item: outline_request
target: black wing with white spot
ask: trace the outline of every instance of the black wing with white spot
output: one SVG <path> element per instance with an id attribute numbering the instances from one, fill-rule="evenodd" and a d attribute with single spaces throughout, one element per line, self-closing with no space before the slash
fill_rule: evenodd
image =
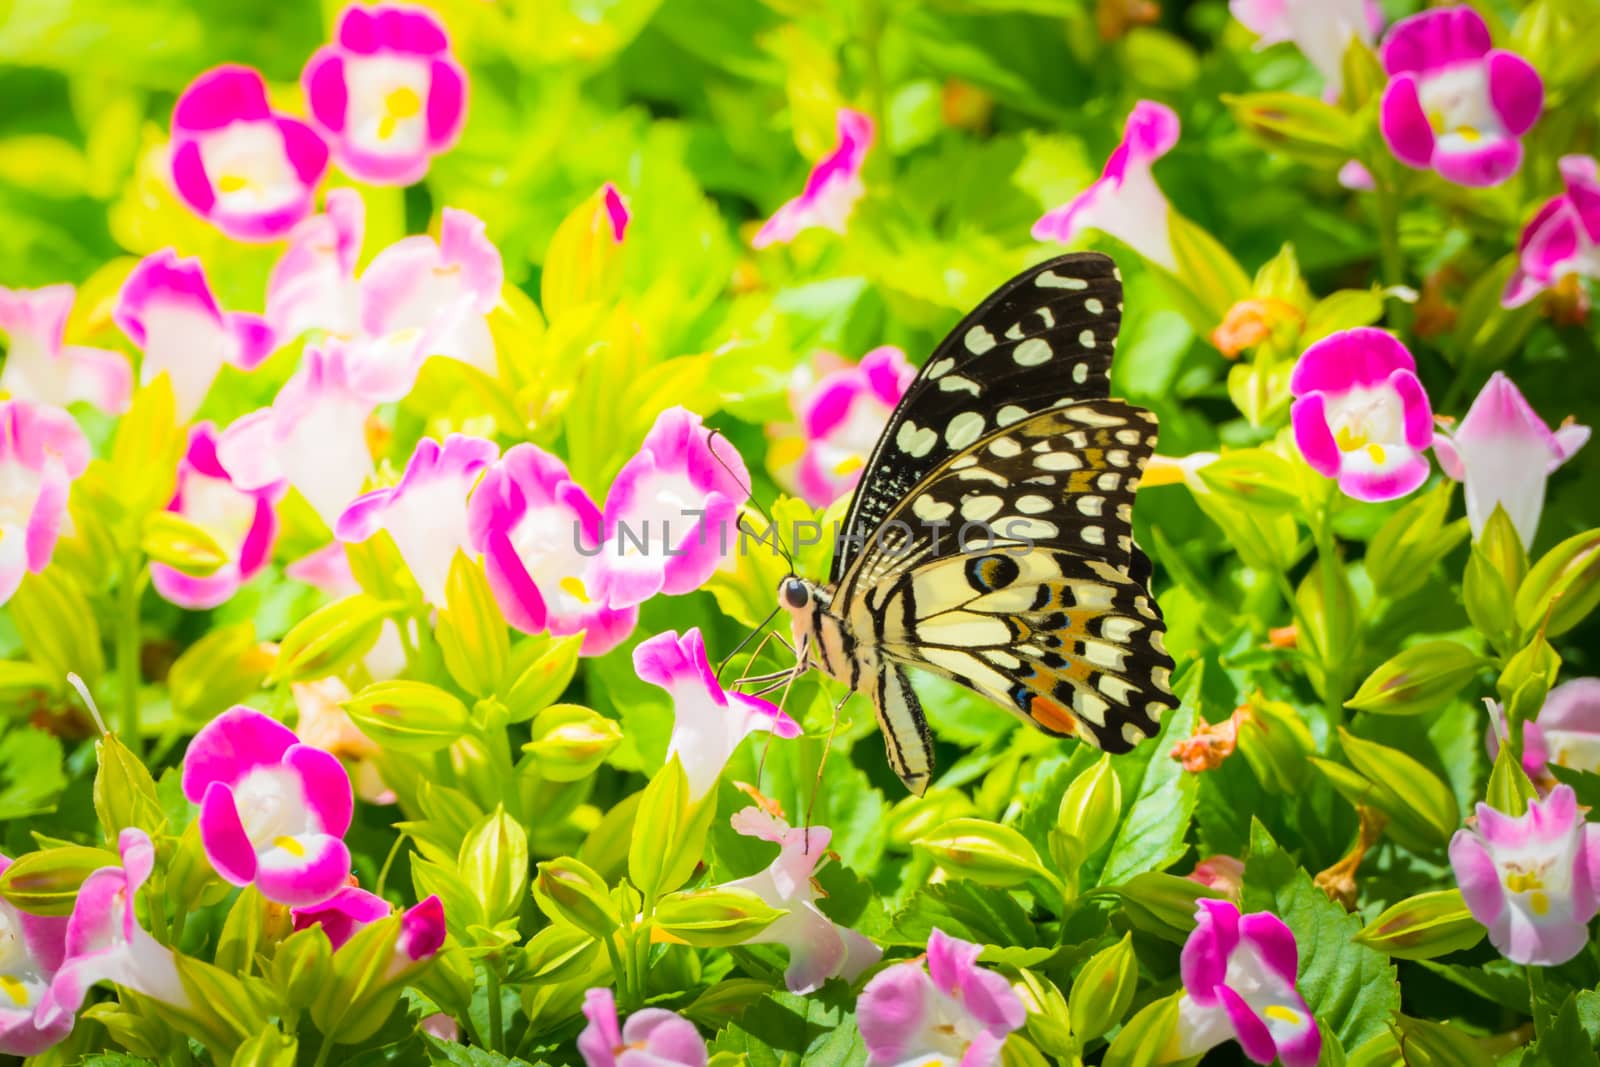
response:
<path id="1" fill-rule="evenodd" d="M 1121 318 L 1122 294 L 1120 275 L 1111 259 L 1098 253 L 1075 253 L 1041 263 L 1007 282 L 957 325 L 936 349 L 894 411 L 866 466 L 845 521 L 839 551 L 835 554 L 830 581 L 836 582 L 849 571 L 860 549 L 912 487 L 945 462 L 986 435 L 1059 403 L 1108 397 L 1113 349 Z"/>

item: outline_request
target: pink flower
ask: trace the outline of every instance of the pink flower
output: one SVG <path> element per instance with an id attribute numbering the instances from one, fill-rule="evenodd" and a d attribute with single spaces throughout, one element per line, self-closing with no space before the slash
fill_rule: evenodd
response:
<path id="1" fill-rule="evenodd" d="M 66 511 L 70 483 L 84 471 L 90 459 L 89 444 L 70 415 L 59 409 L 34 405 L 21 400 L 0 401 L 0 604 L 9 600 L 27 573 L 40 573 L 50 561 Z"/>
<path id="2" fill-rule="evenodd" d="M 820 227 L 842 234 L 856 204 L 865 193 L 861 175 L 864 159 L 875 138 L 875 124 L 866 114 L 849 109 L 841 109 L 837 114 L 838 145 L 813 168 L 800 196 L 782 205 L 755 235 L 751 244 L 758 249 L 777 243 L 788 243 L 804 230 Z"/>
<path id="3" fill-rule="evenodd" d="M 608 182 L 602 187 L 601 194 L 602 203 L 610 229 L 611 238 L 616 245 L 624 242 L 626 230 L 632 217 L 626 202 L 617 189 L 614 183 Z"/>
<path id="4" fill-rule="evenodd" d="M 1237 903 L 1240 899 L 1244 874 L 1244 863 L 1235 857 L 1223 854 L 1217 854 L 1197 863 L 1193 871 L 1186 878 L 1208 888 L 1218 890 Z"/>
<path id="5" fill-rule="evenodd" d="M 577 1039 L 578 1049 L 587 1067 L 705 1067 L 708 1061 L 706 1044 L 692 1024 L 675 1013 L 659 1008 L 645 1008 L 634 1013 L 620 1027 L 612 991 L 606 988 L 591 988 L 585 995 L 582 1011 L 589 1022 Z"/>
<path id="6" fill-rule="evenodd" d="M 383 805 L 395 803 L 397 798 L 384 782 L 374 759 L 382 749 L 354 724 L 343 705 L 353 695 L 338 677 L 327 677 L 313 681 L 292 683 L 291 692 L 298 713 L 296 731 L 303 743 L 329 752 L 344 763 L 358 798 L 368 803 Z M 405 666 L 404 650 L 393 620 L 385 620 L 378 643 L 361 662 L 374 682 L 398 676 Z"/>
<path id="7" fill-rule="evenodd" d="M 287 248 L 275 264 L 269 277 L 266 299 L 266 319 L 279 339 L 286 342 L 313 328 L 353 336 L 360 330 L 360 296 L 354 271 L 361 248 L 365 221 L 365 205 L 359 192 L 348 187 L 328 190 L 324 213 L 302 220 L 289 235 Z"/>
<path id="8" fill-rule="evenodd" d="M 335 523 L 335 534 L 343 541 L 362 541 L 385 528 L 429 603 L 444 608 L 446 579 L 456 552 L 468 546 L 467 496 L 483 470 L 498 457 L 498 447 L 491 441 L 452 433 L 442 445 L 428 437 L 419 442 L 397 486 L 374 490 L 355 499 Z"/>
<path id="9" fill-rule="evenodd" d="M 1181 131 L 1177 113 L 1161 104 L 1142 99 L 1135 105 L 1126 122 L 1122 142 L 1110 156 L 1099 179 L 1070 202 L 1045 214 L 1032 228 L 1034 239 L 1070 243 L 1084 230 L 1092 227 L 1122 241 L 1143 257 L 1172 272 L 1177 269 L 1169 233 L 1170 206 L 1151 173 L 1151 165 L 1174 147 Z"/>
<path id="10" fill-rule="evenodd" d="M 1320 1056 L 1322 1040 L 1315 1018 L 1297 990 L 1298 951 L 1292 931 L 1278 918 L 1265 911 L 1241 915 L 1236 904 L 1205 898 L 1197 903 L 1196 926 L 1183 947 L 1180 963 L 1183 987 L 1171 1058 L 1193 1058 L 1230 1039 L 1236 1039 L 1247 1057 L 1258 1064 L 1282 1063 L 1284 1067 L 1314 1067 Z"/>
<path id="11" fill-rule="evenodd" d="M 64 958 L 68 919 L 64 917 L 43 917 L 21 912 L 4 899 L 0 899 L 0 1053 L 19 1057 L 36 1055 L 60 1041 L 72 1030 L 71 1013 L 60 1014 L 48 1025 L 41 1025 L 37 1018 L 37 1010 Z M 0 853 L 0 875 L 11 865 L 11 859 Z"/>
<path id="12" fill-rule="evenodd" d="M 1475 919 L 1488 928 L 1490 941 L 1503 956 L 1515 963 L 1554 967 L 1581 953 L 1588 941 L 1587 925 L 1600 909 L 1596 888 L 1600 880 L 1600 826 L 1585 823 L 1571 786 L 1557 785 L 1544 799 L 1530 802 L 1526 813 L 1513 818 L 1482 803 L 1477 804 L 1477 830 L 1458 830 L 1449 846 L 1451 864 L 1468 908 Z"/>
<path id="13" fill-rule="evenodd" d="M 167 509 L 185 517 L 210 533 L 227 554 L 228 560 L 212 573 L 203 577 L 188 575 L 160 563 L 151 563 L 151 581 L 162 597 L 179 606 L 195 610 L 211 609 L 229 600 L 240 587 L 267 565 L 278 528 L 274 505 L 286 487 L 280 481 L 249 491 L 238 489 L 218 461 L 216 452 L 217 434 L 211 422 L 201 422 L 191 429 L 186 453 L 179 463 L 176 491 Z"/>
<path id="14" fill-rule="evenodd" d="M 1600 169 L 1592 156 L 1568 155 L 1558 160 L 1565 191 L 1544 204 L 1523 231 L 1518 244 L 1519 264 L 1509 279 L 1502 300 L 1503 307 L 1519 307 L 1568 276 L 1600 277 Z"/>
<path id="15" fill-rule="evenodd" d="M 509 624 L 527 634 L 549 631 L 558 636 L 584 631 L 583 655 L 600 655 L 622 642 L 637 624 L 637 607 L 611 608 L 604 601 L 602 563 L 604 521 L 600 511 L 582 488 L 572 481 L 563 461 L 529 443 L 512 447 L 487 472 L 468 504 L 469 537 L 474 550 L 484 554 L 489 584 Z"/>
<path id="16" fill-rule="evenodd" d="M 1504 372 L 1496 372 L 1476 397 L 1465 418 L 1450 432 L 1433 435 L 1434 450 L 1446 475 L 1465 484 L 1467 513 L 1475 536 L 1479 535 L 1497 505 L 1502 506 L 1525 546 L 1531 548 L 1541 514 L 1548 477 L 1588 441 L 1591 428 L 1573 423 L 1551 431 Z"/>
<path id="17" fill-rule="evenodd" d="M 1230 0 L 1229 7 L 1235 18 L 1258 35 L 1257 50 L 1286 41 L 1293 43 L 1324 77 L 1326 98 L 1337 101 L 1342 86 L 1343 60 L 1352 38 L 1370 46 L 1382 28 L 1384 20 L 1382 11 L 1373 0 Z"/>
<path id="18" fill-rule="evenodd" d="M 692 628 L 680 637 L 676 631 L 668 631 L 642 641 L 633 651 L 633 662 L 640 679 L 667 690 L 673 699 L 674 719 L 667 759 L 677 756 L 683 765 L 693 800 L 701 797 L 713 789 L 722 770 L 744 738 L 754 732 L 769 732 L 786 739 L 801 735 L 800 725 L 770 702 L 760 698 L 724 690 L 710 667 L 701 630 Z"/>
<path id="19" fill-rule="evenodd" d="M 0 379 L 0 389 L 19 399 L 60 407 L 83 401 L 114 415 L 126 411 L 131 400 L 132 376 L 128 360 L 120 353 L 96 348 L 64 344 L 65 327 L 76 295 L 73 285 L 61 284 L 35 290 L 13 290 L 0 286 L 0 332 L 6 333 L 9 345 Z"/>
<path id="20" fill-rule="evenodd" d="M 1380 329 L 1364 327 L 1331 334 L 1307 348 L 1293 370 L 1290 383 L 1295 400 L 1291 412 L 1296 443 L 1309 465 L 1323 476 L 1338 479 L 1340 489 L 1351 498 L 1367 501 L 1389 500 L 1411 493 L 1425 481 L 1430 467 L 1423 453 L 1432 440 L 1430 403 L 1416 374 L 1413 357 L 1397 339 Z"/>
<path id="21" fill-rule="evenodd" d="M 1504 181 L 1519 168 L 1523 154 L 1519 138 L 1534 125 L 1543 107 L 1543 84 L 1536 70 L 1519 55 L 1492 47 L 1489 30 L 1482 17 L 1469 6 L 1426 10 L 1397 22 L 1386 36 L 1380 56 L 1390 80 L 1381 100 L 1380 126 L 1394 156 L 1411 167 L 1436 170 L 1446 180 L 1465 186 L 1492 186 Z"/>
<path id="22" fill-rule="evenodd" d="M 345 885 L 320 903 L 291 909 L 293 928 L 298 931 L 319 925 L 327 935 L 334 951 L 338 952 L 360 928 L 390 917 L 394 911 L 383 898 L 352 885 Z M 445 939 L 445 928 L 442 904 L 437 896 L 430 896 L 403 913 L 395 954 L 389 965 L 386 977 L 390 979 L 433 956 Z"/>
<path id="23" fill-rule="evenodd" d="M 44 1029 L 65 1024 L 68 1030 L 90 987 L 105 980 L 128 990 L 185 1009 L 193 1005 L 180 980 L 172 950 L 158 943 L 138 922 L 134 898 L 153 872 L 155 849 L 145 831 L 127 827 L 118 837 L 121 867 L 104 867 L 92 873 L 81 885 L 65 933 L 64 961 L 39 1005 L 35 1023 Z"/>
<path id="24" fill-rule="evenodd" d="M 310 212 L 315 188 L 327 168 L 328 146 L 305 122 L 271 111 L 262 74 L 247 66 L 223 65 L 198 76 L 179 97 L 172 116 L 171 173 L 177 193 L 187 206 L 235 241 L 262 242 L 279 239 Z"/>
<path id="25" fill-rule="evenodd" d="M 1600 775 L 1600 678 L 1586 677 L 1570 680 L 1550 690 L 1536 718 L 1523 724 L 1522 767 L 1536 783 L 1549 781 L 1549 764 Z M 1503 707 L 1489 699 L 1491 721 L 1486 738 L 1490 761 L 1497 758 L 1505 728 Z"/>
<path id="26" fill-rule="evenodd" d="M 933 1063 L 974 1067 L 996 1067 L 1001 1061 L 1001 1050 L 1008 1035 L 1022 1026 L 1026 1019 L 1025 1005 L 1002 976 L 976 966 L 982 947 L 950 936 L 935 927 L 930 933 L 925 961 L 908 961 L 888 967 L 867 983 L 857 1002 L 857 1019 L 872 1067 L 906 1067 Z"/>
<path id="27" fill-rule="evenodd" d="M 199 259 L 181 258 L 171 248 L 147 255 L 124 281 L 111 315 L 118 326 L 142 351 L 140 382 L 147 384 L 165 372 L 172 382 L 179 419 L 188 420 L 198 410 L 225 362 L 251 371 L 272 352 L 275 343 L 272 331 L 260 316 L 241 312 L 224 312 L 215 298 Z"/>
<path id="28" fill-rule="evenodd" d="M 339 168 L 358 180 L 383 185 L 408 185 L 424 177 L 432 157 L 450 149 L 458 138 L 465 119 L 467 91 L 466 73 L 450 52 L 450 43 L 442 23 L 428 10 L 403 4 L 350 5 L 340 14 L 334 42 L 319 49 L 306 65 L 301 79 L 312 117 L 330 144 Z"/>
<path id="29" fill-rule="evenodd" d="M 813 383 L 808 378 L 791 391 L 791 404 L 797 418 L 800 437 L 781 441 L 774 446 L 774 462 L 783 480 L 796 488 L 812 507 L 825 507 L 853 489 L 893 409 L 917 374 L 899 348 L 883 345 L 868 352 L 856 366 L 826 355 L 817 361 L 826 371 Z"/>
<path id="30" fill-rule="evenodd" d="M 300 742 L 293 731 L 260 712 L 237 705 L 216 717 L 193 737 L 183 761 L 182 786 L 186 798 L 200 805 L 199 823 L 207 857 L 226 882 L 241 886 L 254 883 L 266 899 L 297 906 L 319 904 L 343 886 L 350 872 L 350 855 L 342 839 L 351 821 L 354 800 L 348 775 L 333 755 Z"/>

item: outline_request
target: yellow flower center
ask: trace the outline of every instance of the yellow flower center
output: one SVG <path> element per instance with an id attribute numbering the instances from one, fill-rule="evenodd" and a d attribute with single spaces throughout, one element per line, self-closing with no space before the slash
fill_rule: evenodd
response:
<path id="1" fill-rule="evenodd" d="M 247 175 L 228 173 L 222 175 L 218 181 L 218 187 L 221 192 L 232 193 L 243 191 L 252 188 L 253 184 Z"/>
<path id="2" fill-rule="evenodd" d="M 865 466 L 865 459 L 859 455 L 850 455 L 834 465 L 833 473 L 838 476 L 845 476 L 860 470 Z"/>
<path id="3" fill-rule="evenodd" d="M 1300 1025 L 1303 1021 L 1301 1013 L 1283 1005 L 1274 1004 L 1267 1006 L 1264 1010 L 1264 1014 L 1270 1019 L 1292 1025 Z"/>
<path id="4" fill-rule="evenodd" d="M 1520 893 L 1543 888 L 1542 878 L 1537 870 L 1513 870 L 1505 877 L 1505 885 L 1508 890 L 1515 893 Z"/>
<path id="5" fill-rule="evenodd" d="M 584 604 L 592 603 L 583 580 L 575 576 L 568 576 L 561 579 L 558 584 L 561 591 Z"/>
<path id="6" fill-rule="evenodd" d="M 1368 444 L 1368 439 L 1365 428 L 1351 423 L 1346 423 L 1339 426 L 1335 434 L 1335 440 L 1341 450 L 1347 452 L 1358 450 Z"/>
<path id="7" fill-rule="evenodd" d="M 23 984 L 15 978 L 9 975 L 0 975 L 0 990 L 18 1007 L 26 1007 L 29 1001 L 27 990 Z"/>
<path id="8" fill-rule="evenodd" d="M 298 858 L 303 858 L 306 854 L 303 844 L 293 837 L 287 836 L 277 836 L 272 840 L 275 846 Z"/>
<path id="9" fill-rule="evenodd" d="M 1374 443 L 1367 446 L 1367 452 L 1369 456 L 1375 464 L 1381 465 L 1385 462 L 1386 454 L 1383 448 L 1379 445 Z"/>
<path id="10" fill-rule="evenodd" d="M 379 123 L 378 136 L 382 139 L 388 139 L 396 134 L 400 121 L 413 118 L 420 114 L 422 103 L 418 94 L 409 87 L 399 87 L 389 92 L 384 99 L 384 113 Z"/>

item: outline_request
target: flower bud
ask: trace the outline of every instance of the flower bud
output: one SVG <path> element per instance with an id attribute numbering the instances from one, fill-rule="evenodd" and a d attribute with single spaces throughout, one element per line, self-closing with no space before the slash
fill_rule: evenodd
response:
<path id="1" fill-rule="evenodd" d="M 291 682 L 311 680 L 332 675 L 365 656 L 377 641 L 391 605 L 363 594 L 356 594 L 319 608 L 292 627 L 280 643 L 279 657 L 272 671 L 273 680 Z"/>
<path id="2" fill-rule="evenodd" d="M 162 510 L 150 513 L 144 520 L 141 542 L 142 549 L 153 561 L 167 566 L 187 576 L 208 577 L 229 561 L 228 553 L 207 530 L 177 512 Z"/>
<path id="3" fill-rule="evenodd" d="M 506 813 L 502 806 L 495 809 L 465 834 L 459 851 L 458 869 L 466 885 L 483 907 L 484 914 L 490 925 L 515 918 L 520 909 L 528 869 L 529 855 L 526 830 Z"/>
<path id="4" fill-rule="evenodd" d="M 543 984 L 561 983 L 587 973 L 604 952 L 601 943 L 584 930 L 560 921 L 542 930 L 531 939 L 525 948 L 523 961 L 532 983 Z"/>
<path id="5" fill-rule="evenodd" d="M 1076 776 L 1064 792 L 1058 810 L 1056 828 L 1081 843 L 1083 856 L 1091 855 L 1110 839 L 1116 828 L 1122 806 L 1122 793 L 1120 780 L 1112 768 L 1109 755 L 1102 755 L 1090 768 Z"/>
<path id="6" fill-rule="evenodd" d="M 1002 888 L 1018 885 L 1044 872 L 1038 853 L 1022 834 L 1011 828 L 977 818 L 958 818 L 917 839 L 914 844 L 927 850 L 939 867 L 950 874 L 969 879 L 981 885 Z"/>
<path id="7" fill-rule="evenodd" d="M 369 685 L 344 704 L 352 722 L 367 736 L 383 747 L 418 754 L 432 753 L 450 745 L 465 733 L 469 724 L 469 712 L 465 705 L 449 692 L 423 682 L 407 680 L 388 680 Z"/>
<path id="8" fill-rule="evenodd" d="M 1265 789 L 1279 793 L 1292 793 L 1299 789 L 1307 770 L 1305 758 L 1316 750 L 1315 742 L 1305 722 L 1291 703 L 1262 699 L 1258 693 L 1246 704 L 1237 729 L 1237 748 Z"/>
<path id="9" fill-rule="evenodd" d="M 1485 928 L 1471 916 L 1459 889 L 1422 893 L 1401 901 L 1387 909 L 1355 935 L 1355 940 L 1395 958 L 1418 960 L 1430 959 L 1477 944 L 1485 936 Z"/>
<path id="10" fill-rule="evenodd" d="M 977 810 L 968 796 L 959 790 L 935 788 L 922 796 L 908 795 L 895 805 L 888 817 L 888 839 L 898 846 L 908 848 L 921 836 L 954 819 L 974 814 Z"/>
<path id="11" fill-rule="evenodd" d="M 1407 648 L 1375 669 L 1346 703 L 1347 707 L 1378 714 L 1400 716 L 1421 714 L 1438 709 L 1458 692 L 1486 662 L 1482 657 L 1458 642 L 1447 640 L 1430 640 Z"/>
<path id="12" fill-rule="evenodd" d="M 103 867 L 120 867 L 119 856 L 104 849 L 81 846 L 61 846 L 20 855 L 0 876 L 0 897 L 20 911 L 39 916 L 65 916 L 72 913 L 80 886 L 93 872 Z"/>
<path id="13" fill-rule="evenodd" d="M 533 883 L 533 895 L 540 908 L 554 921 L 568 923 L 598 939 L 604 939 L 621 924 L 605 882 L 595 871 L 576 859 L 563 857 L 538 864 L 538 873 Z"/>
<path id="14" fill-rule="evenodd" d="M 1092 956 L 1077 975 L 1070 990 L 1069 1011 L 1072 1029 L 1080 1041 L 1086 1042 L 1111 1030 L 1119 1023 L 1131 1004 L 1136 989 L 1139 970 L 1130 932 L 1122 940 Z"/>
<path id="15" fill-rule="evenodd" d="M 1202 899 L 1223 899 L 1227 895 L 1224 890 L 1207 886 L 1191 879 L 1159 872 L 1147 872 L 1135 876 L 1114 889 L 1121 898 L 1129 921 L 1137 928 L 1170 941 L 1182 944 L 1194 928 L 1197 902 Z"/>
<path id="16" fill-rule="evenodd" d="M 674 939 L 696 947 L 724 947 L 746 943 L 788 912 L 784 909 L 774 908 L 754 892 L 733 886 L 673 893 L 659 901 L 654 920 L 660 930 Z"/>
<path id="17" fill-rule="evenodd" d="M 542 776 L 551 781 L 576 781 L 593 773 L 622 740 L 621 730 L 616 722 L 586 707 L 569 704 L 555 704 L 542 710 L 534 720 L 531 739 L 522 750 L 532 756 Z"/>

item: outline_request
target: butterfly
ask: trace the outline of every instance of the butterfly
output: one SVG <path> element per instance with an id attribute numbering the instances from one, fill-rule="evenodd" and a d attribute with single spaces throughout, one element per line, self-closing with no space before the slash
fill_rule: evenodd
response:
<path id="1" fill-rule="evenodd" d="M 1111 363 L 1122 310 L 1121 276 L 1111 259 L 1098 253 L 1075 253 L 1044 262 L 1009 280 L 962 320 L 933 352 L 893 412 L 865 466 L 841 528 L 827 585 L 791 573 L 778 586 L 779 605 L 790 614 L 799 674 L 812 666 L 872 699 L 892 767 L 911 792 L 923 793 L 934 771 L 930 730 L 905 668 L 926 670 L 967 687 L 1051 735 L 1077 737 L 1107 752 L 1124 752 L 1157 732 L 1162 713 L 1175 706 L 1161 612 L 1147 585 L 1153 566 L 1133 540 L 1131 518 L 1136 487 L 1157 440 L 1154 414 L 1109 396 Z"/>

